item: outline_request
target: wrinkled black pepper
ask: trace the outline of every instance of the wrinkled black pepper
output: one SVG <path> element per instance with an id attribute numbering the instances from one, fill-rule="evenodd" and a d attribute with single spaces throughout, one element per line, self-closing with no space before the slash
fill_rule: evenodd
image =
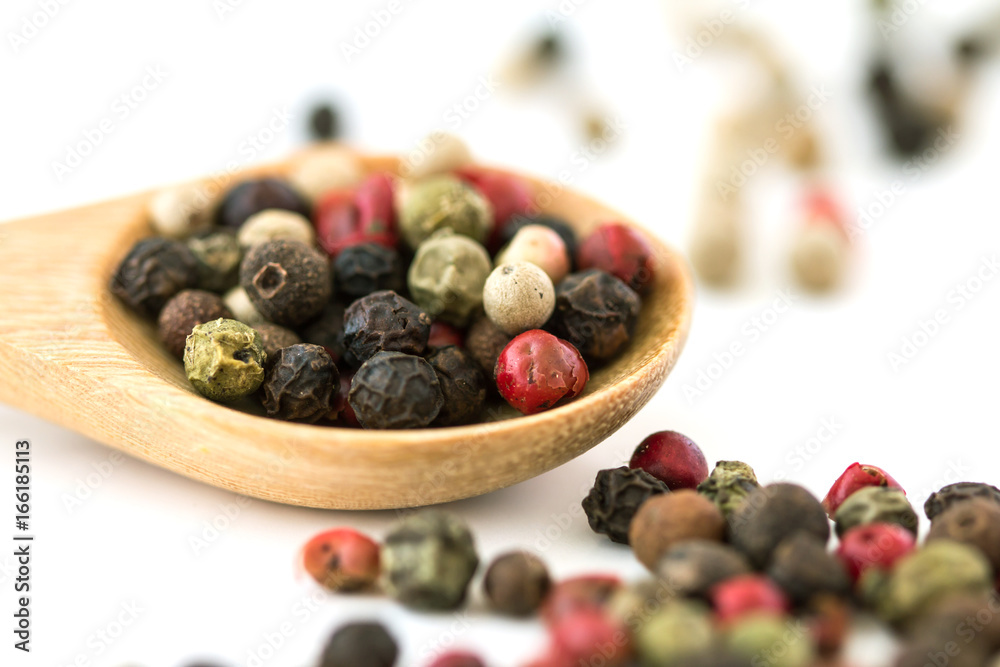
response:
<path id="1" fill-rule="evenodd" d="M 619 468 L 602 470 L 597 473 L 594 485 L 582 502 L 590 526 L 594 532 L 607 535 L 614 543 L 628 544 L 629 527 L 633 517 L 641 504 L 653 496 L 669 492 L 667 485 L 641 469 L 631 469 L 625 465 Z"/>
<path id="2" fill-rule="evenodd" d="M 290 210 L 310 219 L 311 210 L 308 201 L 285 181 L 275 178 L 262 178 L 242 182 L 233 187 L 225 196 L 220 204 L 216 214 L 216 222 L 220 225 L 233 228 L 239 228 L 247 218 L 261 211 L 268 209 Z"/>
<path id="3" fill-rule="evenodd" d="M 338 362 L 342 359 L 344 353 L 343 334 L 345 305 L 338 301 L 334 301 L 327 304 L 316 319 L 299 329 L 299 334 L 304 342 L 320 345 L 327 349 L 328 353 Z"/>
<path id="4" fill-rule="evenodd" d="M 160 339 L 168 351 L 179 359 L 183 357 L 186 341 L 195 326 L 220 318 L 233 319 L 233 315 L 217 294 L 201 290 L 184 290 L 172 297 L 161 310 L 158 320 L 158 330 Z"/>
<path id="5" fill-rule="evenodd" d="M 474 320 L 467 333 L 465 343 L 465 349 L 478 364 L 488 378 L 493 379 L 496 364 L 500 354 L 513 337 L 508 335 L 483 314 Z"/>
<path id="6" fill-rule="evenodd" d="M 444 401 L 439 382 L 431 365 L 424 358 L 397 352 L 383 352 L 375 354 L 362 365 L 354 376 L 348 398 L 350 404 L 362 426 L 367 429 L 400 429 L 424 427 L 432 423 L 439 413 Z"/>
<path id="7" fill-rule="evenodd" d="M 278 351 L 283 348 L 302 343 L 302 339 L 293 331 L 282 326 L 271 323 L 262 323 L 251 327 L 259 334 L 267 359 L 266 366 L 270 366 L 273 362 Z"/>
<path id="8" fill-rule="evenodd" d="M 819 500 L 803 487 L 788 483 L 775 483 L 752 490 L 740 505 L 729 517 L 729 541 L 747 556 L 756 568 L 765 568 L 773 552 L 783 540 L 799 532 L 803 532 L 814 537 L 825 545 L 830 536 L 830 527 L 827 515 Z"/>
<path id="9" fill-rule="evenodd" d="M 711 590 L 716 584 L 736 576 L 751 573 L 751 565 L 744 555 L 729 545 L 709 540 L 686 540 L 670 548 L 661 558 L 657 567 L 656 574 L 674 594 L 691 597 L 707 598 Z"/>
<path id="10" fill-rule="evenodd" d="M 605 361 L 613 357 L 627 345 L 633 333 L 638 319 L 641 303 L 638 294 L 616 277 L 596 268 L 567 276 L 556 288 L 556 303 L 554 313 L 549 325 L 554 334 L 572 343 L 588 360 Z"/>
<path id="11" fill-rule="evenodd" d="M 984 483 L 968 482 L 960 482 L 944 486 L 936 492 L 931 494 L 925 503 L 924 510 L 927 517 L 933 521 L 937 515 L 956 503 L 976 497 L 983 497 L 1000 505 L 1000 490 L 995 486 Z"/>
<path id="12" fill-rule="evenodd" d="M 318 667 L 393 667 L 396 663 L 398 652 L 397 644 L 382 624 L 374 622 L 354 622 L 340 627 L 331 637 L 324 649 Z"/>
<path id="13" fill-rule="evenodd" d="M 505 246 L 510 242 L 520 229 L 528 225 L 540 225 L 550 228 L 560 236 L 565 244 L 572 265 L 575 261 L 578 240 L 576 233 L 571 225 L 561 218 L 543 214 L 533 216 L 519 215 L 511 218 L 502 228 L 500 232 L 500 245 Z"/>
<path id="14" fill-rule="evenodd" d="M 156 317 L 169 299 L 182 290 L 196 288 L 199 280 L 198 263 L 188 247 L 182 242 L 159 238 L 149 238 L 137 242 L 121 262 L 112 278 L 110 287 L 113 293 L 137 312 L 147 317 Z"/>
<path id="15" fill-rule="evenodd" d="M 291 421 L 314 423 L 329 414 L 339 389 L 339 372 L 334 361 L 322 346 L 311 344 L 297 344 L 279 350 L 275 358 L 268 366 L 263 385 L 263 404 L 269 416 Z"/>
<path id="16" fill-rule="evenodd" d="M 477 363 L 462 349 L 453 345 L 433 349 L 426 357 L 437 375 L 444 401 L 443 405 L 435 422 L 434 426 L 452 426 L 472 423 L 478 419 L 485 405 L 487 384 L 484 376 Z"/>
<path id="17" fill-rule="evenodd" d="M 806 532 L 799 532 L 784 540 L 775 550 L 767 572 L 773 581 L 780 586 L 792 601 L 798 604 L 804 604 L 817 594 L 827 593 L 839 596 L 847 596 L 851 590 L 851 582 L 841 561 L 826 550 L 826 538 L 821 540 Z"/>
<path id="18" fill-rule="evenodd" d="M 285 240 L 275 240 L 258 244 L 248 251 L 242 262 L 240 270 L 240 282 L 252 303 L 263 316 L 272 322 L 293 328 L 306 323 L 318 316 L 332 297 L 332 281 L 327 258 L 318 251 L 300 242 Z"/>
<path id="19" fill-rule="evenodd" d="M 405 273 L 398 251 L 377 244 L 367 243 L 348 247 L 339 253 L 333 263 L 333 269 L 338 292 L 353 300 L 381 290 L 403 291 L 405 284 Z"/>
<path id="20" fill-rule="evenodd" d="M 384 351 L 392 351 L 415 355 L 423 354 L 427 346 L 432 321 L 429 315 L 412 302 L 391 291 L 378 291 L 355 301 L 345 310 L 343 341 L 346 361 L 353 366 L 358 367 L 377 353 Z"/>

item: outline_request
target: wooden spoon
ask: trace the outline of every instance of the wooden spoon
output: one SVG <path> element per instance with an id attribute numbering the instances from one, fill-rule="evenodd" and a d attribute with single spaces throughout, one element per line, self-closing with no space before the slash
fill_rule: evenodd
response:
<path id="1" fill-rule="evenodd" d="M 621 427 L 653 396 L 672 368 L 687 336 L 692 304 L 692 285 L 687 265 L 678 254 L 646 233 L 658 256 L 655 282 L 644 300 L 638 327 L 628 349 L 611 363 L 594 371 L 584 394 L 564 406 L 534 416 L 510 418 L 470 426 L 408 431 L 372 431 L 296 424 L 268 419 L 208 401 L 191 390 L 181 364 L 159 344 L 154 325 L 135 315 L 109 293 L 108 284 L 115 267 L 135 241 L 152 234 L 145 217 L 150 192 L 113 201 L 0 225 L 0 400 L 180 474 L 252 497 L 310 507 L 348 509 L 405 508 L 466 498 L 502 488 L 543 473 L 585 452 Z M 541 209 L 569 220 L 582 235 L 602 221 L 624 219 L 594 200 L 529 177 Z M 229 183 L 252 176 L 286 173 L 297 157 L 283 164 L 248 170 L 227 179 Z M 397 170 L 397 160 L 385 157 L 361 157 L 366 170 Z"/>

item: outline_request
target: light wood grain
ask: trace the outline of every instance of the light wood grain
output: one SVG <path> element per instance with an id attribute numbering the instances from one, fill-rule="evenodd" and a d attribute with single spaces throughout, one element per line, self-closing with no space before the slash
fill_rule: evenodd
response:
<path id="1" fill-rule="evenodd" d="M 636 335 L 627 351 L 608 366 L 594 371 L 585 393 L 573 402 L 545 413 L 470 426 L 412 431 L 366 431 L 280 422 L 212 403 L 196 394 L 186 382 L 181 364 L 167 354 L 157 340 L 153 326 L 127 310 L 106 288 L 114 268 L 135 240 L 151 234 L 144 216 L 150 192 L 110 202 L 0 225 L 0 400 L 182 475 L 253 497 L 302 506 L 345 509 L 405 508 L 471 497 L 523 481 L 562 464 L 599 443 L 627 422 L 660 388 L 683 347 L 691 317 L 692 289 L 688 266 L 680 256 L 649 234 L 659 256 L 654 287 L 644 300 Z M 601 221 L 624 218 L 584 196 L 531 179 L 542 209 L 570 220 L 583 234 Z M 367 169 L 396 169 L 396 160 L 384 157 L 364 157 Z M 283 173 L 296 158 L 284 164 L 247 171 L 233 179 L 261 173 Z"/>

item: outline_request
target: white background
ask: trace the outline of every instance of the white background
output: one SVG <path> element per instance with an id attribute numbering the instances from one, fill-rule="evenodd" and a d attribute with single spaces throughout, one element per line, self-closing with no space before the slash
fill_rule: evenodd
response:
<path id="1" fill-rule="evenodd" d="M 793 59 L 803 86 L 826 86 L 832 93 L 815 115 L 832 149 L 831 175 L 853 219 L 897 183 L 902 192 L 863 234 L 849 287 L 830 299 L 796 296 L 793 308 L 757 337 L 748 333 L 788 282 L 782 267 L 794 220 L 795 179 L 778 167 L 753 176 L 755 269 L 746 288 L 726 296 L 700 290 L 690 341 L 666 386 L 629 425 L 587 454 L 547 474 L 504 491 L 447 506 L 473 526 L 484 562 L 514 546 L 540 550 L 556 576 L 602 570 L 637 579 L 643 572 L 627 550 L 591 533 L 577 507 L 598 469 L 620 465 L 643 436 L 658 429 L 679 429 L 701 444 L 709 459 L 738 458 L 752 463 L 762 479 L 793 478 L 820 494 L 855 459 L 885 467 L 908 489 L 916 505 L 941 484 L 967 478 L 1000 484 L 996 436 L 999 280 L 989 280 L 961 308 L 955 295 L 1000 248 L 996 184 L 1000 102 L 996 67 L 978 81 L 957 142 L 915 177 L 884 157 L 863 93 L 863 66 L 875 44 L 884 44 L 860 1 L 813 3 L 771 0 L 753 4 L 719 1 L 705 17 L 724 9 L 774 29 L 774 44 Z M 405 0 L 389 24 L 348 64 L 339 46 L 388 2 L 244 1 L 222 15 L 212 0 L 66 2 L 38 33 L 15 50 L 10 39 L 44 2 L 8 0 L 0 13 L 0 147 L 0 220 L 72 206 L 217 171 L 229 161 L 278 159 L 301 142 L 308 100 L 335 93 L 349 110 L 348 137 L 365 150 L 406 152 L 429 129 L 458 130 L 483 160 L 551 176 L 568 165 L 582 141 L 568 94 L 498 90 L 456 128 L 447 110 L 470 95 L 522 37 L 546 23 L 545 10 L 560 11 L 556 1 Z M 513 665 L 540 650 L 545 636 L 535 623 L 496 620 L 483 612 L 478 590 L 467 613 L 417 616 L 381 599 L 326 596 L 294 569 L 296 550 L 314 532 L 340 525 L 355 526 L 380 538 L 395 519 L 392 512 L 326 512 L 244 500 L 147 465 L 8 407 L 0 407 L 3 490 L 12 487 L 13 442 L 32 440 L 34 557 L 32 574 L 33 652 L 28 658 L 11 649 L 12 557 L 0 547 L 2 665 L 182 665 L 197 657 L 217 659 L 221 665 L 310 665 L 333 627 L 347 618 L 378 617 L 389 623 L 403 648 L 402 665 L 422 665 L 438 644 L 454 644 L 479 650 L 494 665 Z M 680 247 L 686 246 L 697 177 L 712 121 L 734 95 L 711 49 L 684 68 L 674 62 L 686 39 L 664 4 L 651 1 L 578 0 L 564 26 L 571 35 L 584 95 L 624 122 L 625 136 L 585 171 L 574 171 L 574 185 L 617 207 Z M 945 49 L 949 35 L 979 17 L 973 2 L 922 3 L 907 24 L 932 49 Z M 59 180 L 52 164 L 108 117 L 114 129 L 82 164 Z M 889 359 L 940 308 L 949 319 L 907 364 L 894 368 Z M 296 115 L 294 125 L 254 156 L 240 145 L 285 107 Z M 160 68 L 166 77 L 124 118 L 115 99 L 142 83 L 147 67 Z M 735 341 L 747 351 L 721 372 L 711 364 Z M 719 376 L 700 397 L 684 396 L 703 371 Z M 255 663 L 269 637 L 283 646 Z M 13 498 L 5 490 L 0 512 L 13 514 Z M 216 536 L 205 532 L 212 522 L 229 527 Z M 207 538 L 208 548 L 193 549 L 192 537 Z"/>

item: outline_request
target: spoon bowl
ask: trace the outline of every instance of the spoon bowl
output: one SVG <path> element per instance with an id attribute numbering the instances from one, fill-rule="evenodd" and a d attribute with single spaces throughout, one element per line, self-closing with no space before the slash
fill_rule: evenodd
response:
<path id="1" fill-rule="evenodd" d="M 685 260 L 646 231 L 656 255 L 656 276 L 644 300 L 634 338 L 619 357 L 592 372 L 586 391 L 573 402 L 527 418 L 506 410 L 491 415 L 492 421 L 467 426 L 406 431 L 372 431 L 281 422 L 212 402 L 195 393 L 184 376 L 183 366 L 160 345 L 154 325 L 131 312 L 108 291 L 110 276 L 134 242 L 152 234 L 145 214 L 152 192 L 0 225 L 0 400 L 174 472 L 248 496 L 307 507 L 346 509 L 380 509 L 422 506 L 480 495 L 539 475 L 585 452 L 624 425 L 657 392 L 677 360 L 688 332 L 692 303 L 692 282 Z M 526 176 L 541 210 L 567 219 L 581 235 L 607 220 L 629 221 L 601 204 L 556 185 Z M 285 174 L 302 155 L 281 164 L 247 170 L 226 179 L 205 179 L 205 186 L 216 190 L 247 177 Z M 398 171 L 396 158 L 360 156 L 366 171 Z"/>

